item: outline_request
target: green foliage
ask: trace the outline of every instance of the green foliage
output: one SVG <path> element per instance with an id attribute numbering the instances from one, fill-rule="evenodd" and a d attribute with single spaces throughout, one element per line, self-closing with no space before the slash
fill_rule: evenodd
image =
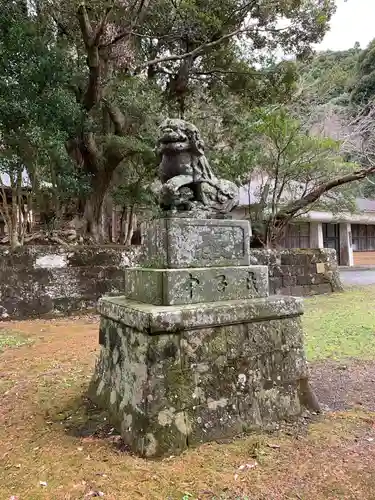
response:
<path id="1" fill-rule="evenodd" d="M 7 14 L 0 19 L 0 132 L 6 154 L 19 158 L 19 164 L 25 165 L 35 186 L 43 179 L 51 182 L 57 199 L 79 196 L 86 204 L 85 217 L 91 217 L 88 228 L 97 227 L 105 194 L 115 183 L 114 196 L 123 203 L 148 203 L 149 196 L 144 189 L 155 174 L 155 158 L 153 150 L 158 123 L 164 114 L 203 114 L 193 107 L 197 101 L 213 104 L 208 116 L 218 115 L 220 135 L 213 131 L 212 136 L 225 141 L 237 141 L 228 130 L 234 116 L 232 111 L 287 100 L 294 89 L 296 78 L 296 65 L 292 62 L 275 63 L 273 54 L 281 51 L 301 57 L 309 53 L 312 44 L 321 41 L 334 9 L 334 1 L 308 0 L 301 2 L 267 0 L 253 3 L 242 0 L 184 0 L 178 3 L 167 0 L 156 0 L 147 4 L 147 9 L 140 11 L 131 4 L 118 0 L 109 3 L 95 0 L 88 5 L 78 1 L 39 0 L 28 13 L 25 2 L 0 0 L 0 7 Z M 235 153 L 242 156 L 238 164 L 241 169 L 249 156 L 246 147 L 239 146 Z M 129 28 L 129 19 L 135 19 L 136 34 L 123 35 Z M 213 159 L 220 149 L 220 140 L 213 142 Z M 281 17 L 288 21 L 284 29 L 277 26 Z M 222 105 L 224 98 L 229 104 L 225 110 Z"/>
<path id="2" fill-rule="evenodd" d="M 126 118 L 129 123 L 129 134 L 125 136 L 108 135 L 105 139 L 108 151 L 107 156 L 116 150 L 123 159 L 116 172 L 114 185 L 112 189 L 112 195 L 116 204 L 122 207 L 132 207 L 137 206 L 142 207 L 155 205 L 155 197 L 151 189 L 151 185 L 156 175 L 157 160 L 155 154 L 155 142 L 158 131 L 158 126 L 163 117 L 161 110 L 162 97 L 160 88 L 152 81 L 144 80 L 140 78 L 127 78 L 117 87 L 116 102 L 120 108 L 127 110 Z"/>
<path id="3" fill-rule="evenodd" d="M 375 96 L 375 69 L 371 73 L 365 74 L 361 77 L 359 79 L 354 86 L 351 96 L 351 99 L 353 103 L 362 105 L 367 103 L 372 98 Z"/>
<path id="4" fill-rule="evenodd" d="M 339 154 L 339 142 L 329 138 L 315 136 L 308 133 L 300 120 L 294 117 L 292 113 L 286 107 L 276 105 L 255 109 L 238 115 L 233 127 L 234 142 L 233 147 L 225 150 L 221 168 L 231 177 L 245 179 L 249 173 L 249 165 L 254 173 L 260 172 L 272 179 L 278 178 L 280 186 L 293 180 L 299 183 L 313 183 L 316 179 L 329 178 L 334 174 L 343 173 L 343 168 L 350 169 L 352 164 L 344 164 Z"/>
<path id="5" fill-rule="evenodd" d="M 324 191 L 317 201 L 308 202 L 290 215 L 284 217 L 285 207 L 291 208 L 303 198 L 306 198 L 318 188 L 325 186 L 329 181 L 353 171 L 357 165 L 343 161 L 339 151 L 340 143 L 330 138 L 311 135 L 302 122 L 285 107 L 275 105 L 256 109 L 247 112 L 243 110 L 231 127 L 230 147 L 225 147 L 213 161 L 225 176 L 241 183 L 250 181 L 250 189 L 252 193 L 252 223 L 261 225 L 260 231 L 263 244 L 274 245 L 282 235 L 282 228 L 291 218 L 296 217 L 314 208 L 337 211 L 353 208 L 356 191 L 353 183 L 341 189 L 336 188 Z"/>
<path id="6" fill-rule="evenodd" d="M 353 82 L 351 94 L 351 99 L 354 104 L 361 105 L 367 104 L 371 98 L 375 97 L 375 40 L 373 40 L 361 54 L 358 61 L 358 70 L 355 81 Z"/>
<path id="7" fill-rule="evenodd" d="M 320 41 L 328 28 L 328 22 L 335 8 L 333 1 L 322 2 L 315 0 L 307 0 L 303 2 L 291 2 L 284 0 L 267 0 L 263 2 L 248 2 L 241 0 L 211 0 L 203 2 L 198 0 L 187 0 L 178 4 L 165 0 L 160 0 L 152 5 L 145 20 L 144 31 L 151 38 L 141 41 L 141 56 L 150 59 L 163 57 L 167 54 L 181 54 L 203 48 L 186 60 L 165 61 L 150 68 L 153 75 L 159 75 L 166 86 L 166 91 L 170 100 L 179 102 L 179 107 L 170 109 L 175 113 L 185 112 L 192 98 L 197 85 L 202 85 L 212 98 L 215 94 L 230 91 L 254 101 L 256 105 L 264 105 L 264 99 L 269 102 L 269 94 L 278 95 L 288 92 L 295 75 L 294 65 L 290 63 L 274 65 L 274 54 L 282 52 L 302 57 L 311 52 L 311 44 Z M 277 28 L 280 17 L 289 22 L 285 28 Z M 235 37 L 226 37 L 230 32 L 239 32 Z M 263 71 L 259 67 L 268 69 Z"/>
<path id="8" fill-rule="evenodd" d="M 320 52 L 307 61 L 298 64 L 298 68 L 300 76 L 300 83 L 303 93 L 303 98 L 314 105 L 319 105 L 345 98 L 356 77 L 358 61 L 361 55 L 361 51 L 357 46 L 355 48 L 343 51 L 332 51 Z"/>
<path id="9" fill-rule="evenodd" d="M 143 209 L 152 210 L 156 207 L 157 199 L 154 193 L 153 193 L 151 184 L 153 179 L 153 171 L 147 170 L 143 164 L 138 164 L 131 162 L 119 169 L 120 176 L 123 173 L 123 178 L 121 182 L 113 188 L 112 195 L 114 202 L 121 207 L 138 207 Z"/>
<path id="10" fill-rule="evenodd" d="M 41 180 L 52 181 L 51 168 L 56 168 L 55 174 L 59 175 L 62 165 L 71 165 L 64 146 L 65 141 L 76 129 L 79 118 L 79 110 L 68 89 L 68 85 L 73 69 L 70 59 L 66 57 L 66 52 L 58 48 L 55 42 L 53 27 L 45 20 L 26 17 L 22 2 L 1 2 L 7 6 L 1 6 L 2 15 L 0 21 L 0 133 L 3 147 L 1 153 L 3 168 L 16 164 L 25 167 L 35 188 Z M 6 158 L 13 158 L 12 162 L 6 162 Z"/>

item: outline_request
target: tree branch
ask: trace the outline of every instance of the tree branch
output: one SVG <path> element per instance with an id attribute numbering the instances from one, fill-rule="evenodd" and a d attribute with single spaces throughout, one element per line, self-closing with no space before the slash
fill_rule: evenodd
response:
<path id="1" fill-rule="evenodd" d="M 81 31 L 85 45 L 88 47 L 92 46 L 94 38 L 94 34 L 85 4 L 81 4 L 77 11 L 77 15 Z"/>
<path id="2" fill-rule="evenodd" d="M 252 26 L 254 27 L 241 28 L 226 34 L 217 39 L 207 42 L 203 43 L 197 47 L 193 50 L 180 55 L 176 55 L 166 56 L 150 60 L 136 68 L 136 73 L 145 68 L 151 65 L 159 64 L 159 63 L 175 61 L 180 60 L 191 57 L 195 58 L 207 49 L 214 47 L 236 36 L 242 33 L 248 33 L 252 31 L 263 32 L 280 32 L 289 29 L 286 27 L 275 29 L 264 29 L 257 26 Z"/>
<path id="3" fill-rule="evenodd" d="M 110 47 L 123 40 L 131 35 L 137 36 L 141 37 L 142 35 L 133 32 L 131 28 L 127 28 L 127 29 L 123 31 L 117 35 L 109 42 L 99 45 L 99 49 L 102 49 Z"/>
<path id="4" fill-rule="evenodd" d="M 106 43 L 99 46 L 100 49 L 105 48 L 112 46 L 121 41 L 131 36 L 131 35 L 142 38 L 146 38 L 150 35 L 144 35 L 133 31 L 136 26 L 142 24 L 144 16 L 147 10 L 149 4 L 149 0 L 141 0 L 140 4 L 132 20 L 126 28 L 121 32 L 114 37 L 111 41 Z"/>
<path id="5" fill-rule="evenodd" d="M 176 61 L 188 58 L 194 58 L 198 56 L 205 50 L 213 47 L 220 44 L 226 40 L 228 40 L 241 33 L 247 32 L 247 29 L 238 29 L 219 38 L 219 39 L 209 42 L 204 43 L 197 47 L 193 50 L 179 55 L 174 55 L 157 58 L 148 61 L 137 68 L 136 71 L 137 72 L 151 65 L 155 65 L 160 63 L 167 62 Z"/>
<path id="6" fill-rule="evenodd" d="M 111 103 L 106 99 L 103 99 L 103 103 L 114 125 L 116 135 L 123 135 L 126 124 L 126 120 L 124 115 L 119 108 Z"/>
<path id="7" fill-rule="evenodd" d="M 223 74 L 244 75 L 248 75 L 252 73 L 255 75 L 257 75 L 261 76 L 257 70 L 253 70 L 252 68 L 249 68 L 249 71 L 240 71 L 226 70 L 218 68 L 214 68 L 208 71 L 204 71 L 192 70 L 192 73 L 196 75 L 204 75 L 219 74 Z"/>
<path id="8" fill-rule="evenodd" d="M 63 34 L 69 39 L 72 41 L 75 41 L 73 35 L 69 32 L 67 27 L 60 21 L 59 21 L 57 17 L 52 13 L 51 16 L 57 27 L 60 31 Z"/>
<path id="9" fill-rule="evenodd" d="M 4 210 L 7 218 L 9 218 L 10 215 L 7 200 L 6 192 L 4 187 L 1 183 L 1 192 L 2 202 L 1 207 L 2 213 L 1 211 L 2 215 Z M 5 218 L 3 214 L 4 220 Z"/>
<path id="10" fill-rule="evenodd" d="M 359 181 L 364 179 L 369 175 L 375 172 L 375 166 L 369 168 L 360 170 L 332 180 L 312 190 L 309 194 L 302 197 L 298 200 L 289 204 L 276 215 L 276 218 L 281 220 L 285 218 L 290 218 L 296 215 L 301 210 L 317 201 L 327 192 L 333 189 L 355 181 Z"/>
<path id="11" fill-rule="evenodd" d="M 95 32 L 93 43 L 94 45 L 98 45 L 101 37 L 104 31 L 109 16 L 113 9 L 114 5 L 112 2 L 112 5 L 107 7 L 104 14 L 102 19 L 99 24 Z"/>
<path id="12" fill-rule="evenodd" d="M 99 170 L 100 160 L 100 153 L 97 147 L 93 133 L 89 132 L 83 136 L 80 142 L 79 147 L 79 151 L 81 155 L 85 165 L 85 167 L 90 173 L 95 176 Z"/>
<path id="13" fill-rule="evenodd" d="M 82 102 L 86 111 L 90 111 L 98 102 L 101 98 L 100 79 L 101 68 L 100 67 L 100 59 L 98 45 L 101 35 L 104 29 L 107 18 L 109 13 L 112 9 L 112 7 L 108 7 L 96 31 L 93 30 L 85 5 L 81 4 L 78 9 L 77 14 L 78 19 L 87 54 L 87 65 L 89 69 L 89 79 L 85 93 Z"/>

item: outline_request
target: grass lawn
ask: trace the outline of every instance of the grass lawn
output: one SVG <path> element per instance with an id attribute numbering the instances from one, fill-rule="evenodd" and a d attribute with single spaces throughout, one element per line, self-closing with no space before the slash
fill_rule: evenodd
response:
<path id="1" fill-rule="evenodd" d="M 329 296 L 316 296 L 305 301 L 304 330 L 306 334 L 306 351 L 309 361 L 321 360 L 329 358 L 339 360 L 352 357 L 363 359 L 375 359 L 375 285 L 361 288 L 354 288 L 344 293 L 333 294 Z"/>
<path id="2" fill-rule="evenodd" d="M 8 338 L 27 339 L 28 344 L 15 346 L 13 341 L 3 341 L 0 357 L 0 499 L 36 500 L 43 499 L 57 500 L 82 499 L 98 496 L 113 500 L 132 499 L 227 499 L 234 500 L 257 499 L 261 500 L 298 499 L 308 500 L 345 499 L 373 499 L 375 488 L 375 413 L 360 411 L 331 413 L 311 424 L 307 433 L 293 429 L 270 435 L 254 435 L 225 444 L 210 443 L 186 452 L 182 456 L 161 461 L 147 461 L 128 455 L 121 447 L 121 443 L 112 435 L 104 414 L 87 412 L 82 397 L 92 372 L 98 349 L 98 325 L 94 319 L 84 318 L 74 320 L 38 321 L 1 324 Z M 306 301 L 305 327 L 309 359 L 361 357 L 368 359 L 374 356 L 375 316 L 373 310 L 375 287 L 368 287 L 333 296 L 312 298 Z"/>
<path id="3" fill-rule="evenodd" d="M 13 347 L 18 347 L 27 344 L 29 341 L 25 335 L 19 332 L 0 327 L 0 353 L 6 349 Z"/>

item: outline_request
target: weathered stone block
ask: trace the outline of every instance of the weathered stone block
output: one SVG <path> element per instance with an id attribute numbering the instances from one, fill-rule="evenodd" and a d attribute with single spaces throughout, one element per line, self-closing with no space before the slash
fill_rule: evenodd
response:
<path id="1" fill-rule="evenodd" d="M 272 296 L 274 297 L 246 300 L 216 302 L 174 306 L 154 306 L 129 300 L 124 297 L 102 297 L 98 303 L 98 311 L 102 316 L 111 318 L 132 328 L 152 334 L 161 333 L 173 333 L 210 327 L 268 320 L 286 316 L 300 316 L 303 311 L 303 304 L 302 300 L 291 297 Z"/>
<path id="2" fill-rule="evenodd" d="M 300 297 L 304 296 L 304 286 L 291 286 L 290 289 L 290 294 L 293 296 Z"/>
<path id="3" fill-rule="evenodd" d="M 185 413 L 190 424 L 188 442 L 197 443 L 217 440 L 229 439 L 239 435 L 246 430 L 245 421 L 240 417 L 237 405 L 237 398 L 230 400 L 226 398 L 222 398 L 218 400 L 208 400 L 205 404 L 196 406 L 192 408 L 188 408 Z"/>
<path id="4" fill-rule="evenodd" d="M 280 250 L 254 249 L 251 250 L 251 264 L 263 264 L 269 266 L 269 288 L 270 294 L 276 293 L 277 294 L 287 295 L 295 293 L 295 285 L 304 287 L 303 295 L 311 294 L 311 286 L 317 284 L 330 283 L 332 292 L 342 291 L 343 287 L 340 278 L 335 250 L 326 249 L 284 249 Z M 284 279 L 284 285 L 276 282 L 275 279 Z M 314 287 L 315 293 L 319 293 L 319 289 Z M 297 293 L 301 296 L 301 288 Z M 296 283 L 292 278 L 296 276 Z M 317 270 L 323 270 L 320 274 Z M 292 277 L 291 281 L 288 277 Z"/>
<path id="5" fill-rule="evenodd" d="M 0 319 L 21 319 L 44 315 L 58 315 L 95 308 L 98 298 L 104 294 L 123 293 L 124 289 L 124 268 L 132 262 L 136 253 L 133 249 L 109 248 L 78 247 L 66 248 L 43 246 L 25 246 L 13 251 L 0 247 Z"/>
<path id="6" fill-rule="evenodd" d="M 282 278 L 277 278 L 273 277 L 269 279 L 269 294 L 272 295 L 279 295 L 283 286 L 282 285 Z"/>
<path id="7" fill-rule="evenodd" d="M 142 267 L 157 268 L 175 268 L 233 266 L 250 266 L 249 247 L 250 226 L 248 221 L 225 219 L 199 219 L 177 218 L 164 218 L 156 221 L 148 228 L 143 239 L 144 247 L 144 254 L 140 262 Z"/>
<path id="8" fill-rule="evenodd" d="M 297 283 L 297 277 L 293 275 L 285 275 L 287 276 L 283 276 L 282 281 L 283 287 L 295 286 Z"/>
<path id="9" fill-rule="evenodd" d="M 268 270 L 266 266 L 239 266 L 237 267 L 218 267 L 187 269 L 154 269 L 134 268 L 125 270 L 125 294 L 130 299 L 155 305 L 175 305 L 217 301 L 268 297 Z"/>
<path id="10" fill-rule="evenodd" d="M 292 270 L 290 266 L 284 265 L 278 265 L 273 268 L 273 276 L 275 277 L 279 277 L 284 278 L 292 275 Z"/>
<path id="11" fill-rule="evenodd" d="M 308 274 L 303 274 L 298 276 L 297 275 L 297 280 L 296 284 L 298 285 L 302 285 L 302 286 L 311 284 L 312 280 L 312 276 Z"/>
<path id="12" fill-rule="evenodd" d="M 101 314 L 100 336 L 101 352 L 89 390 L 91 399 L 108 409 L 114 426 L 118 428 L 124 440 L 136 454 L 148 457 L 175 454 L 201 442 L 232 437 L 241 432 L 256 427 L 265 428 L 282 419 L 294 418 L 303 411 L 305 403 L 307 367 L 303 349 L 303 339 L 300 318 L 302 311 L 302 300 L 289 297 L 276 297 L 178 306 L 153 306 L 121 298 L 102 298 L 98 306 Z"/>
<path id="13" fill-rule="evenodd" d="M 217 363 L 221 366 L 222 360 L 227 358 L 228 346 L 227 337 L 228 331 L 220 326 L 216 326 L 199 329 L 182 332 L 181 351 L 184 367 L 193 369 L 197 368 L 197 371 L 204 371 L 208 361 L 211 363 Z"/>
<path id="14" fill-rule="evenodd" d="M 325 294 L 332 293 L 332 288 L 331 284 L 325 283 L 327 284 L 323 284 L 311 285 L 311 294 L 315 295 L 320 294 Z"/>

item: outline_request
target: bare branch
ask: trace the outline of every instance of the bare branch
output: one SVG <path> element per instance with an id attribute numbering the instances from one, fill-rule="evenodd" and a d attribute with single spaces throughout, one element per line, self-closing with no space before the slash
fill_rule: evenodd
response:
<path id="1" fill-rule="evenodd" d="M 99 45 L 99 49 L 107 48 L 110 47 L 123 40 L 130 37 L 131 35 L 136 36 L 143 36 L 132 31 L 131 27 L 128 28 L 117 35 L 109 42 L 102 44 Z"/>
<path id="2" fill-rule="evenodd" d="M 361 169 L 341 177 L 336 178 L 317 187 L 308 194 L 300 199 L 289 204 L 285 208 L 281 209 L 276 219 L 283 219 L 287 217 L 292 217 L 298 213 L 301 210 L 319 200 L 324 194 L 333 189 L 355 181 L 359 181 L 364 179 L 369 175 L 375 172 L 375 166 L 369 168 Z"/>
<path id="3" fill-rule="evenodd" d="M 220 37 L 209 42 L 202 43 L 202 44 L 191 51 L 178 55 L 165 56 L 148 61 L 137 68 L 136 71 L 137 72 L 149 66 L 165 62 L 175 61 L 185 59 L 190 57 L 194 58 L 198 56 L 206 50 L 222 43 L 238 35 L 243 33 L 258 32 L 274 33 L 284 31 L 288 29 L 288 27 L 275 28 L 269 29 L 260 28 L 258 25 L 253 25 L 255 26 L 245 28 L 241 28 L 226 34 Z"/>
<path id="4" fill-rule="evenodd" d="M 81 4 L 77 11 L 77 15 L 81 31 L 85 45 L 88 47 L 92 46 L 94 38 L 93 28 L 92 28 L 85 4 Z"/>
<path id="5" fill-rule="evenodd" d="M 108 19 L 109 16 L 113 9 L 114 5 L 112 2 L 112 5 L 107 7 L 104 14 L 102 19 L 99 24 L 95 32 L 93 43 L 94 45 L 98 45 L 101 37 L 105 29 Z"/>
<path id="6" fill-rule="evenodd" d="M 221 74 L 225 74 L 244 75 L 248 75 L 251 73 L 255 75 L 259 75 L 259 72 L 249 67 L 249 71 L 240 71 L 226 70 L 218 68 L 214 68 L 208 71 L 204 71 L 192 70 L 192 73 L 196 75 L 202 75 Z"/>
<path id="7" fill-rule="evenodd" d="M 119 33 L 110 41 L 99 46 L 100 49 L 110 47 L 130 37 L 131 36 L 135 36 L 141 38 L 147 38 L 150 36 L 135 32 L 134 28 L 141 25 L 144 19 L 150 0 L 141 0 L 140 3 L 132 20 L 124 30 Z M 132 8 L 135 8 L 136 3 Z"/>

